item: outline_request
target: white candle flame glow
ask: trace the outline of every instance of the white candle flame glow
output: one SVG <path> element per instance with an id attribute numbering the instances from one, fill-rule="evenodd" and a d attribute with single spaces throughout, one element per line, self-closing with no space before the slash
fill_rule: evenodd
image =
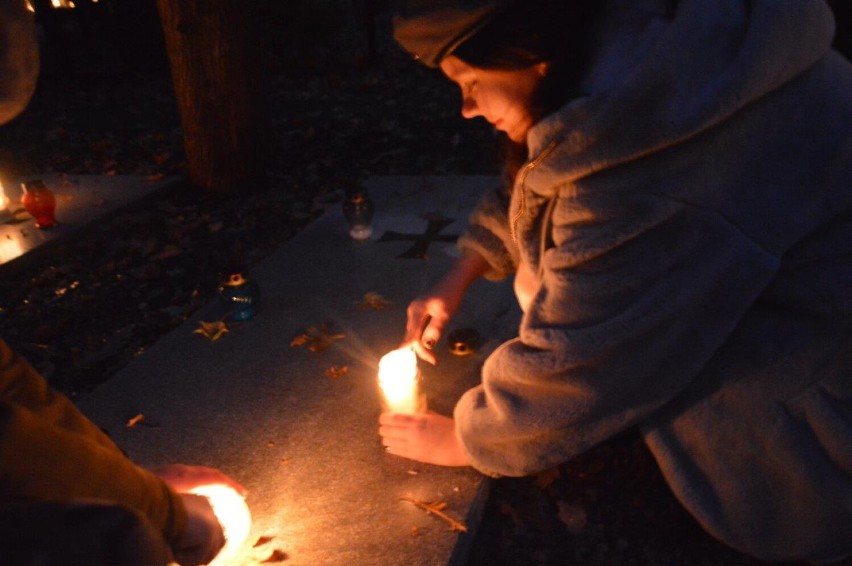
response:
<path id="1" fill-rule="evenodd" d="M 223 530 L 226 541 L 219 553 L 209 565 L 224 565 L 233 560 L 250 533 L 251 527 L 251 516 L 250 511 L 243 497 L 235 490 L 228 486 L 219 484 L 195 487 L 190 492 L 207 498 Z"/>
<path id="2" fill-rule="evenodd" d="M 393 412 L 412 414 L 422 410 L 418 382 L 418 375 L 416 355 L 412 348 L 404 348 L 390 351 L 380 359 L 378 376 L 379 384 L 384 396 L 388 411 Z"/>
<path id="3" fill-rule="evenodd" d="M 4 210 L 8 207 L 10 203 L 10 199 L 6 195 L 1 181 L 0 184 L 0 211 Z"/>

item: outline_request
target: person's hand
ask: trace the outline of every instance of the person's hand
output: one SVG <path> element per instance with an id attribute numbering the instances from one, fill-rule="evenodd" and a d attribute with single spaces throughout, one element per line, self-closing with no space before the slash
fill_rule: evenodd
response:
<path id="1" fill-rule="evenodd" d="M 419 298 L 410 303 L 407 310 L 407 319 L 406 334 L 402 345 L 412 347 L 419 358 L 423 359 L 432 364 L 436 364 L 436 358 L 432 350 L 441 338 L 445 325 L 455 313 L 461 301 L 462 293 L 457 296 L 441 296 L 435 295 Z"/>
<path id="2" fill-rule="evenodd" d="M 187 523 L 181 538 L 173 547 L 174 559 L 183 566 L 206 564 L 214 559 L 226 542 L 222 528 L 215 515 L 209 501 L 205 496 L 187 493 L 197 487 L 209 485 L 226 485 L 237 491 L 240 495 L 245 496 L 246 490 L 243 486 L 219 470 L 207 467 L 178 464 L 171 464 L 150 470 L 180 495 L 187 513 Z"/>
<path id="3" fill-rule="evenodd" d="M 433 412 L 422 414 L 381 413 L 379 420 L 380 424 L 379 431 L 383 444 L 389 453 L 421 462 L 447 466 L 463 466 L 470 465 L 470 461 L 462 449 L 455 432 L 455 424 L 453 419 Z"/>
<path id="4" fill-rule="evenodd" d="M 487 261 L 476 252 L 468 251 L 461 256 L 433 291 L 413 301 L 408 307 L 406 333 L 402 346 L 413 348 L 418 357 L 434 365 L 437 359 L 432 350 L 440 339 L 447 323 L 457 311 L 470 284 L 484 274 L 489 268 Z"/>
<path id="5" fill-rule="evenodd" d="M 166 483 L 175 491 L 179 493 L 186 493 L 198 486 L 219 484 L 228 486 L 236 490 L 240 495 L 245 496 L 247 491 L 243 486 L 218 469 L 201 466 L 196 466 L 180 464 L 170 464 L 149 470 Z"/>
<path id="6" fill-rule="evenodd" d="M 182 566 L 193 566 L 203 564 L 207 564 L 215 558 L 226 542 L 223 530 L 215 515 L 208 499 L 201 495 L 182 493 L 180 495 L 187 513 L 187 523 L 181 538 L 173 547 L 174 560 Z"/>

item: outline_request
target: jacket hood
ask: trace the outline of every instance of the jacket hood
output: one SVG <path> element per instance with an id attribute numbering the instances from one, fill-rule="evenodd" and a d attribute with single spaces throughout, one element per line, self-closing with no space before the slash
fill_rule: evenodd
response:
<path id="1" fill-rule="evenodd" d="M 527 187 L 545 196 L 555 188 L 546 186 L 558 170 L 560 182 L 569 182 L 599 170 L 640 157 L 681 142 L 725 120 L 734 113 L 791 80 L 816 63 L 830 50 L 834 32 L 833 11 L 821 0 L 681 0 L 673 19 L 662 17 L 657 0 L 637 0 L 633 2 L 615 2 L 599 34 L 599 53 L 587 82 L 587 95 L 569 102 L 563 108 L 536 124 L 527 135 L 531 160 L 537 157 L 542 161 L 527 177 Z M 542 153 L 548 153 L 558 145 L 558 150 L 542 159 Z"/>

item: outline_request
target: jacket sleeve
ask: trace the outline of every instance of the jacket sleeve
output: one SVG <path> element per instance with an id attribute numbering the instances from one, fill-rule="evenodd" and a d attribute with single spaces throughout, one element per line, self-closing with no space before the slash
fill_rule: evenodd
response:
<path id="1" fill-rule="evenodd" d="M 130 461 L 100 429 L 80 412 L 68 398 L 51 389 L 30 365 L 0 340 L 0 501 L 63 501 L 85 499 L 102 499 L 121 503 L 144 513 L 170 542 L 178 540 L 186 524 L 186 513 L 179 496 L 153 474 Z"/>
<path id="2" fill-rule="evenodd" d="M 475 251 L 487 261 L 490 267 L 489 271 L 484 274 L 484 278 L 495 281 L 502 279 L 515 272 L 517 264 L 517 247 L 513 242 L 510 234 L 507 216 L 509 204 L 509 196 L 503 186 L 485 193 L 469 217 L 467 230 L 460 236 L 458 243 L 459 248 L 464 251 Z"/>
<path id="3" fill-rule="evenodd" d="M 555 244 L 542 255 L 535 298 L 522 320 L 519 337 L 502 345 L 485 361 L 481 385 L 465 393 L 454 412 L 460 441 L 476 467 L 488 475 L 524 475 L 556 465 L 636 423 L 673 398 L 701 371 L 778 269 L 778 259 L 716 213 L 657 197 L 624 194 L 610 197 L 559 199 L 554 209 L 551 233 Z"/>

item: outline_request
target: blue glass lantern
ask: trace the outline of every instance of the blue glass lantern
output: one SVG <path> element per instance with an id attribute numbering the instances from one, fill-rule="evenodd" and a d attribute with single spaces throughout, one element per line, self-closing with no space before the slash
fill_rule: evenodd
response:
<path id="1" fill-rule="evenodd" d="M 224 317 L 225 321 L 244 321 L 249 320 L 255 316 L 260 300 L 260 289 L 254 281 L 249 280 L 247 268 L 239 266 L 225 272 L 222 282 L 219 287 L 220 302 L 224 305 L 227 311 Z"/>

